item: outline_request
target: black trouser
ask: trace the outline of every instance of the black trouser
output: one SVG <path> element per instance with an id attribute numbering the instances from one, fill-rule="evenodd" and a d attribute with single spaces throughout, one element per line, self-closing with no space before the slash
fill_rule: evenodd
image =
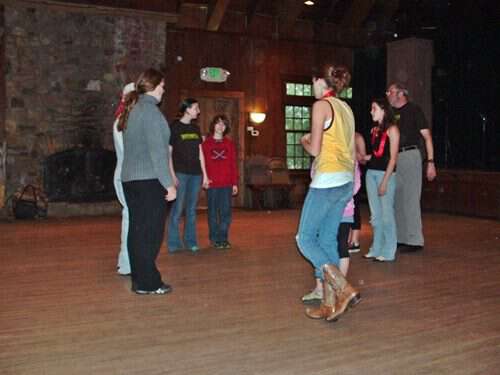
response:
<path id="1" fill-rule="evenodd" d="M 354 222 L 351 225 L 351 229 L 356 230 L 360 230 L 361 228 L 361 212 L 360 208 L 361 200 L 361 189 L 353 196 L 354 202 L 354 214 L 353 218 Z"/>
<path id="2" fill-rule="evenodd" d="M 343 223 L 341 222 L 339 226 L 337 237 L 339 258 L 349 258 L 350 256 L 348 249 L 349 251 L 349 242 L 348 244 L 349 235 L 351 227 L 351 223 Z"/>
<path id="3" fill-rule="evenodd" d="M 149 180 L 137 180 L 122 183 L 129 212 L 129 229 L 127 242 L 131 267 L 132 287 L 138 290 L 151 291 L 158 289 L 162 284 L 161 274 L 156 267 L 155 262 L 162 243 L 165 223 L 167 215 L 167 202 L 165 199 L 166 190 L 156 178 Z"/>

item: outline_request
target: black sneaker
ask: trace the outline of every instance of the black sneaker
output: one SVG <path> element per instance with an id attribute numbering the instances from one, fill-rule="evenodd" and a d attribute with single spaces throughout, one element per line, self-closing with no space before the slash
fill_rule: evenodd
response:
<path id="1" fill-rule="evenodd" d="M 360 252 L 360 244 L 354 244 L 354 243 L 350 245 L 348 249 L 349 253 L 355 253 Z"/>
<path id="2" fill-rule="evenodd" d="M 223 241 L 221 244 L 221 248 L 224 249 L 229 249 L 233 246 L 227 241 Z"/>
<path id="3" fill-rule="evenodd" d="M 399 244 L 398 243 L 397 251 L 401 253 L 407 253 L 418 252 L 423 250 L 423 246 L 417 245 Z"/>
<path id="4" fill-rule="evenodd" d="M 162 284 L 158 289 L 151 291 L 142 290 L 138 289 L 132 289 L 136 294 L 143 295 L 163 295 L 171 292 L 172 291 L 172 287 L 168 284 L 162 283 Z"/>

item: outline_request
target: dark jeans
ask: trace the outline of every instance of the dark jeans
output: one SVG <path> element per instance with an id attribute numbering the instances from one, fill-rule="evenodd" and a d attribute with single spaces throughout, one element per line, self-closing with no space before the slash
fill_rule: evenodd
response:
<path id="1" fill-rule="evenodd" d="M 179 183 L 177 190 L 177 197 L 172 206 L 169 219 L 167 245 L 168 250 L 172 252 L 184 248 L 190 249 L 197 246 L 196 223 L 196 208 L 198 201 L 198 197 L 201 187 L 202 179 L 202 175 L 192 175 L 181 173 L 176 173 Z M 184 233 L 182 241 L 180 231 L 180 222 L 183 211 L 185 212 Z"/>
<path id="2" fill-rule="evenodd" d="M 161 274 L 156 267 L 155 262 L 162 243 L 165 223 L 167 212 L 167 202 L 165 199 L 166 190 L 156 178 L 149 180 L 140 180 L 124 182 L 123 185 L 126 201 L 129 211 L 129 229 L 127 242 L 131 268 L 132 283 L 133 287 L 139 290 L 152 291 L 158 289 L 162 284 Z"/>
<path id="3" fill-rule="evenodd" d="M 354 218 L 353 216 L 354 221 L 351 225 L 351 229 L 356 230 L 360 230 L 361 228 L 361 212 L 360 208 L 361 202 L 361 189 L 353 196 L 354 202 Z"/>
<path id="4" fill-rule="evenodd" d="M 208 214 L 209 238 L 211 242 L 222 242 L 228 240 L 228 232 L 232 217 L 231 203 L 232 191 L 232 187 L 224 187 L 220 188 L 211 188 L 207 190 L 208 206 Z"/>
<path id="5" fill-rule="evenodd" d="M 348 244 L 349 235 L 352 223 L 345 223 L 341 222 L 339 226 L 338 233 L 337 237 L 338 245 L 339 258 L 348 258 L 350 257 L 349 252 L 349 242 Z"/>

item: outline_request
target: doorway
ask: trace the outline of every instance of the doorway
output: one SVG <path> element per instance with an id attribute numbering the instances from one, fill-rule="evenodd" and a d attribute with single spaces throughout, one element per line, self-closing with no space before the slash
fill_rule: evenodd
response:
<path id="1" fill-rule="evenodd" d="M 245 200 L 244 178 L 245 132 L 244 99 L 244 93 L 237 91 L 194 90 L 181 90 L 181 100 L 190 97 L 194 98 L 198 101 L 201 112 L 198 121 L 202 136 L 206 136 L 209 132 L 209 126 L 212 119 L 217 115 L 224 114 L 230 120 L 231 131 L 228 136 L 232 139 L 235 144 L 237 155 L 237 163 L 239 172 L 238 195 L 233 198 L 233 206 L 238 207 L 243 207 Z M 202 189 L 198 204 L 201 207 L 207 207 L 206 191 Z"/>

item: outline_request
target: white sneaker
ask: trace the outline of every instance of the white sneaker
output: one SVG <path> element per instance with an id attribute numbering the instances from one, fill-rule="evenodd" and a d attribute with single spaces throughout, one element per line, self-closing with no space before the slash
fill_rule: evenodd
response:
<path id="1" fill-rule="evenodd" d="M 302 297 L 302 302 L 306 304 L 315 303 L 321 301 L 323 297 L 323 291 L 321 290 L 316 290 L 316 289 L 307 294 Z"/>
<path id="2" fill-rule="evenodd" d="M 351 244 L 348 249 L 348 252 L 351 253 L 355 253 L 360 252 L 361 248 L 360 249 L 360 244 Z"/>

